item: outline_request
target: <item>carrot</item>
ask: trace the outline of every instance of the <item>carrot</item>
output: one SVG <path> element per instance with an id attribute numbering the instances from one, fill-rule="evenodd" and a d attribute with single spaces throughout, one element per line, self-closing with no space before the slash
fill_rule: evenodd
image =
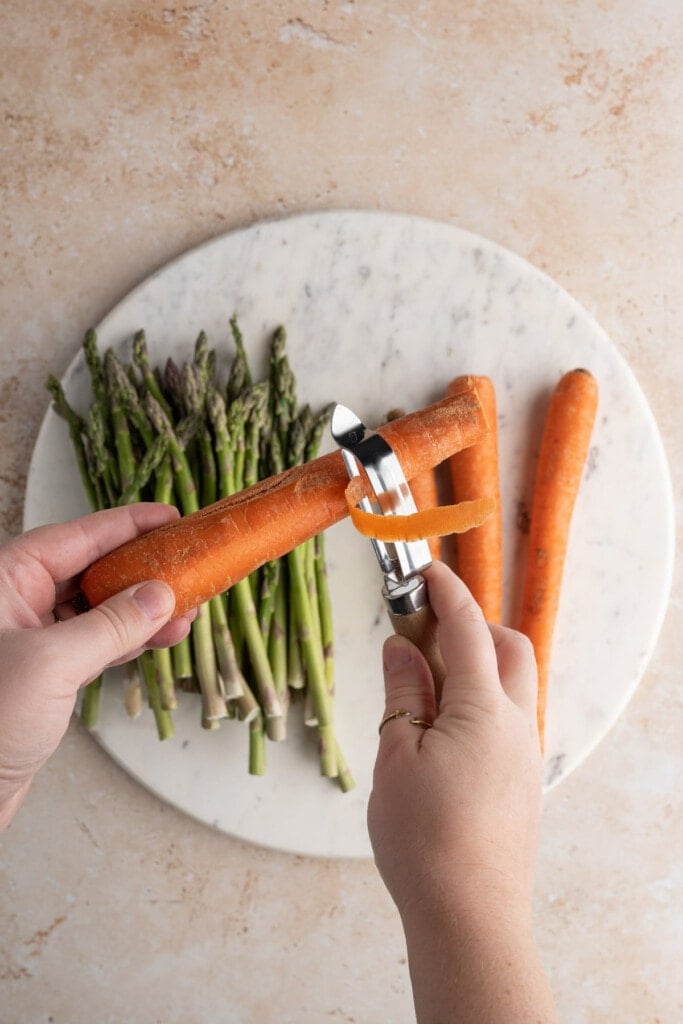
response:
<path id="1" fill-rule="evenodd" d="M 425 511 L 436 509 L 439 505 L 439 500 L 435 470 L 431 468 L 415 476 L 410 482 L 410 488 L 418 511 Z M 431 536 L 427 537 L 432 557 L 438 560 L 441 556 L 441 544 L 440 536 Z"/>
<path id="2" fill-rule="evenodd" d="M 340 450 L 269 478 L 171 524 L 138 537 L 93 563 L 82 575 L 80 586 L 91 607 L 117 592 L 143 580 L 162 579 L 170 585 L 176 596 L 175 617 L 224 591 L 263 564 L 280 557 L 349 514 L 345 493 L 349 480 Z M 408 479 L 431 466 L 437 465 L 463 446 L 475 443 L 488 427 L 474 383 L 466 378 L 453 394 L 424 409 L 378 428 L 395 452 Z"/>
<path id="3" fill-rule="evenodd" d="M 595 378 L 585 369 L 577 369 L 563 375 L 552 395 L 546 414 L 532 497 L 526 569 L 519 629 L 532 640 L 538 669 L 537 717 L 540 742 L 543 749 L 549 671 L 552 641 L 559 601 L 572 515 L 586 460 L 597 407 L 598 387 Z"/>
<path id="4" fill-rule="evenodd" d="M 410 479 L 410 490 L 418 511 L 433 509 L 439 505 L 439 498 L 436 474 L 434 468 L 430 468 Z M 441 536 L 434 535 L 427 538 L 432 558 L 438 560 L 441 556 Z M 405 415 L 403 410 L 396 408 L 387 413 L 387 421 L 391 421 Z"/>
<path id="5" fill-rule="evenodd" d="M 458 536 L 456 545 L 458 573 L 482 609 L 486 620 L 500 624 L 502 615 L 503 570 L 502 557 L 502 519 L 500 495 L 496 399 L 493 382 L 487 376 L 475 376 L 475 384 L 489 424 L 489 432 L 476 444 L 453 455 L 448 461 L 454 499 L 458 502 L 487 497 L 495 499 L 496 511 L 478 528 Z M 447 393 L 460 386 L 457 378 L 448 386 Z"/>

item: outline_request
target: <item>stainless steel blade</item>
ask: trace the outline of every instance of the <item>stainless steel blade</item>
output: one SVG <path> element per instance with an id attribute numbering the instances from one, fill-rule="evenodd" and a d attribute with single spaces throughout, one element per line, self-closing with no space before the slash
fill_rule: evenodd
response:
<path id="1" fill-rule="evenodd" d="M 332 416 L 331 433 L 336 443 L 340 446 L 349 477 L 362 475 L 360 467 L 364 470 L 376 498 L 380 495 L 390 495 L 390 507 L 380 508 L 379 501 L 366 498 L 359 503 L 362 509 L 387 515 L 407 515 L 416 511 L 415 503 L 398 458 L 391 447 L 380 434 L 367 428 L 354 412 L 342 405 L 336 405 Z M 432 559 L 428 543 L 423 540 L 418 541 L 389 543 L 373 540 L 372 543 L 389 589 L 420 573 L 431 564 Z"/>

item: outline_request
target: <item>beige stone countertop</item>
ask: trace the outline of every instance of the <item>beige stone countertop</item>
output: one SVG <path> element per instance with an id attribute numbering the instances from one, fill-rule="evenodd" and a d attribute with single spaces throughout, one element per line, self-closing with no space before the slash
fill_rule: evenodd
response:
<path id="1" fill-rule="evenodd" d="M 513 250 L 554 278 L 597 319 L 634 370 L 658 423 L 670 463 L 680 523 L 683 359 L 683 177 L 683 9 L 677 0 L 493 0 L 489 2 L 349 2 L 173 0 L 7 0 L 0 8 L 0 227 L 3 239 L 0 290 L 0 540 L 19 532 L 28 461 L 47 402 L 45 376 L 65 371 L 85 331 L 152 270 L 204 239 L 259 220 L 305 210 L 376 209 L 419 214 L 466 228 Z M 173 1022 L 406 1024 L 414 1019 L 402 932 L 394 909 L 370 861 L 323 860 L 272 852 L 213 831 L 160 802 L 123 773 L 74 721 L 56 755 L 39 775 L 16 822 L 0 839 L 0 1021 L 4 1024 L 169 1024 Z M 538 937 L 563 1022 L 570 1024 L 672 1024 L 683 1019 L 681 979 L 681 734 L 682 596 L 679 558 L 668 612 L 654 657 L 627 710 L 593 755 L 545 799 L 535 907 Z"/>

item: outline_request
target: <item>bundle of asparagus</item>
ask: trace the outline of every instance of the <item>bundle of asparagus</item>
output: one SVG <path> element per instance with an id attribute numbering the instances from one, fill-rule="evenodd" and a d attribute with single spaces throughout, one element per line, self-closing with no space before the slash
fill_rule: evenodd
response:
<path id="1" fill-rule="evenodd" d="M 197 337 L 192 358 L 180 366 L 169 358 L 163 370 L 151 365 L 144 330 L 134 336 L 131 361 L 126 365 L 111 348 L 100 354 L 95 330 L 87 331 L 82 348 L 91 379 L 93 401 L 84 417 L 70 406 L 59 380 L 50 375 L 47 383 L 56 413 L 66 420 L 83 484 L 93 510 L 148 499 L 176 504 L 185 515 L 288 467 L 315 458 L 332 409 L 330 405 L 317 412 L 298 403 L 295 378 L 286 353 L 284 328 L 277 328 L 270 342 L 267 379 L 254 382 L 240 329 L 234 316 L 230 322 L 234 351 L 226 381 L 220 381 L 217 354 L 202 331 Z M 199 608 L 188 638 L 171 649 L 148 651 L 125 667 L 124 704 L 131 718 L 141 714 L 145 693 L 161 740 L 171 737 L 178 690 L 201 694 L 201 724 L 215 730 L 226 717 L 244 721 L 249 729 L 249 773 L 259 775 L 265 773 L 266 740 L 284 740 L 289 707 L 296 696 L 307 724 L 317 729 L 321 773 L 335 779 L 344 792 L 355 785 L 333 732 L 334 661 L 331 605 L 325 564 L 324 539 L 322 534 L 261 569 Z M 102 677 L 85 688 L 80 708 L 81 719 L 88 728 L 96 726 L 102 690 Z"/>

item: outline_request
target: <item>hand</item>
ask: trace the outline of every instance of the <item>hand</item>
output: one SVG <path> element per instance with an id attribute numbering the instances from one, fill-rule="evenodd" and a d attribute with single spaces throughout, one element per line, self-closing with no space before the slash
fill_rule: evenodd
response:
<path id="1" fill-rule="evenodd" d="M 174 609 L 174 595 L 167 585 L 158 581 L 142 584 L 123 592 L 82 615 L 76 616 L 70 603 L 78 588 L 78 576 L 92 561 L 135 536 L 173 520 L 179 513 L 170 506 L 148 503 L 98 512 L 64 524 L 41 527 L 28 532 L 0 548 L 0 655 L 3 663 L 0 684 L 0 826 L 7 824 L 25 794 L 36 771 L 54 751 L 67 728 L 79 688 L 98 676 L 105 668 L 137 656 L 147 646 L 171 646 L 188 634 L 192 614 L 166 624 Z"/>
<path id="2" fill-rule="evenodd" d="M 434 563 L 426 573 L 431 604 L 439 624 L 439 641 L 446 672 L 438 711 L 430 669 L 417 647 L 401 636 L 391 636 L 383 647 L 387 714 L 402 708 L 434 726 L 423 730 L 406 716 L 390 720 L 382 727 L 368 812 L 368 826 L 378 869 L 400 912 L 406 934 L 418 1021 L 554 1021 L 552 1004 L 531 934 L 531 898 L 541 799 L 541 757 L 536 721 L 537 679 L 533 651 L 527 638 L 508 628 L 488 625 L 464 584 L 442 563 Z"/>
<path id="3" fill-rule="evenodd" d="M 441 563 L 434 563 L 427 574 L 430 601 L 438 621 L 440 645 L 447 673 L 437 715 L 431 674 L 418 649 L 399 635 L 388 638 L 384 650 L 386 714 L 399 707 L 412 711 L 415 717 L 433 722 L 433 728 L 422 731 L 403 717 L 389 722 L 382 728 L 369 809 L 369 826 L 378 866 L 400 910 L 412 900 L 427 900 L 442 889 L 448 871 L 451 894 L 465 897 L 473 885 L 505 892 L 506 898 L 527 899 L 531 893 L 541 793 L 541 761 L 535 716 L 536 674 L 533 653 L 528 639 L 511 629 L 488 625 L 463 583 Z"/>

